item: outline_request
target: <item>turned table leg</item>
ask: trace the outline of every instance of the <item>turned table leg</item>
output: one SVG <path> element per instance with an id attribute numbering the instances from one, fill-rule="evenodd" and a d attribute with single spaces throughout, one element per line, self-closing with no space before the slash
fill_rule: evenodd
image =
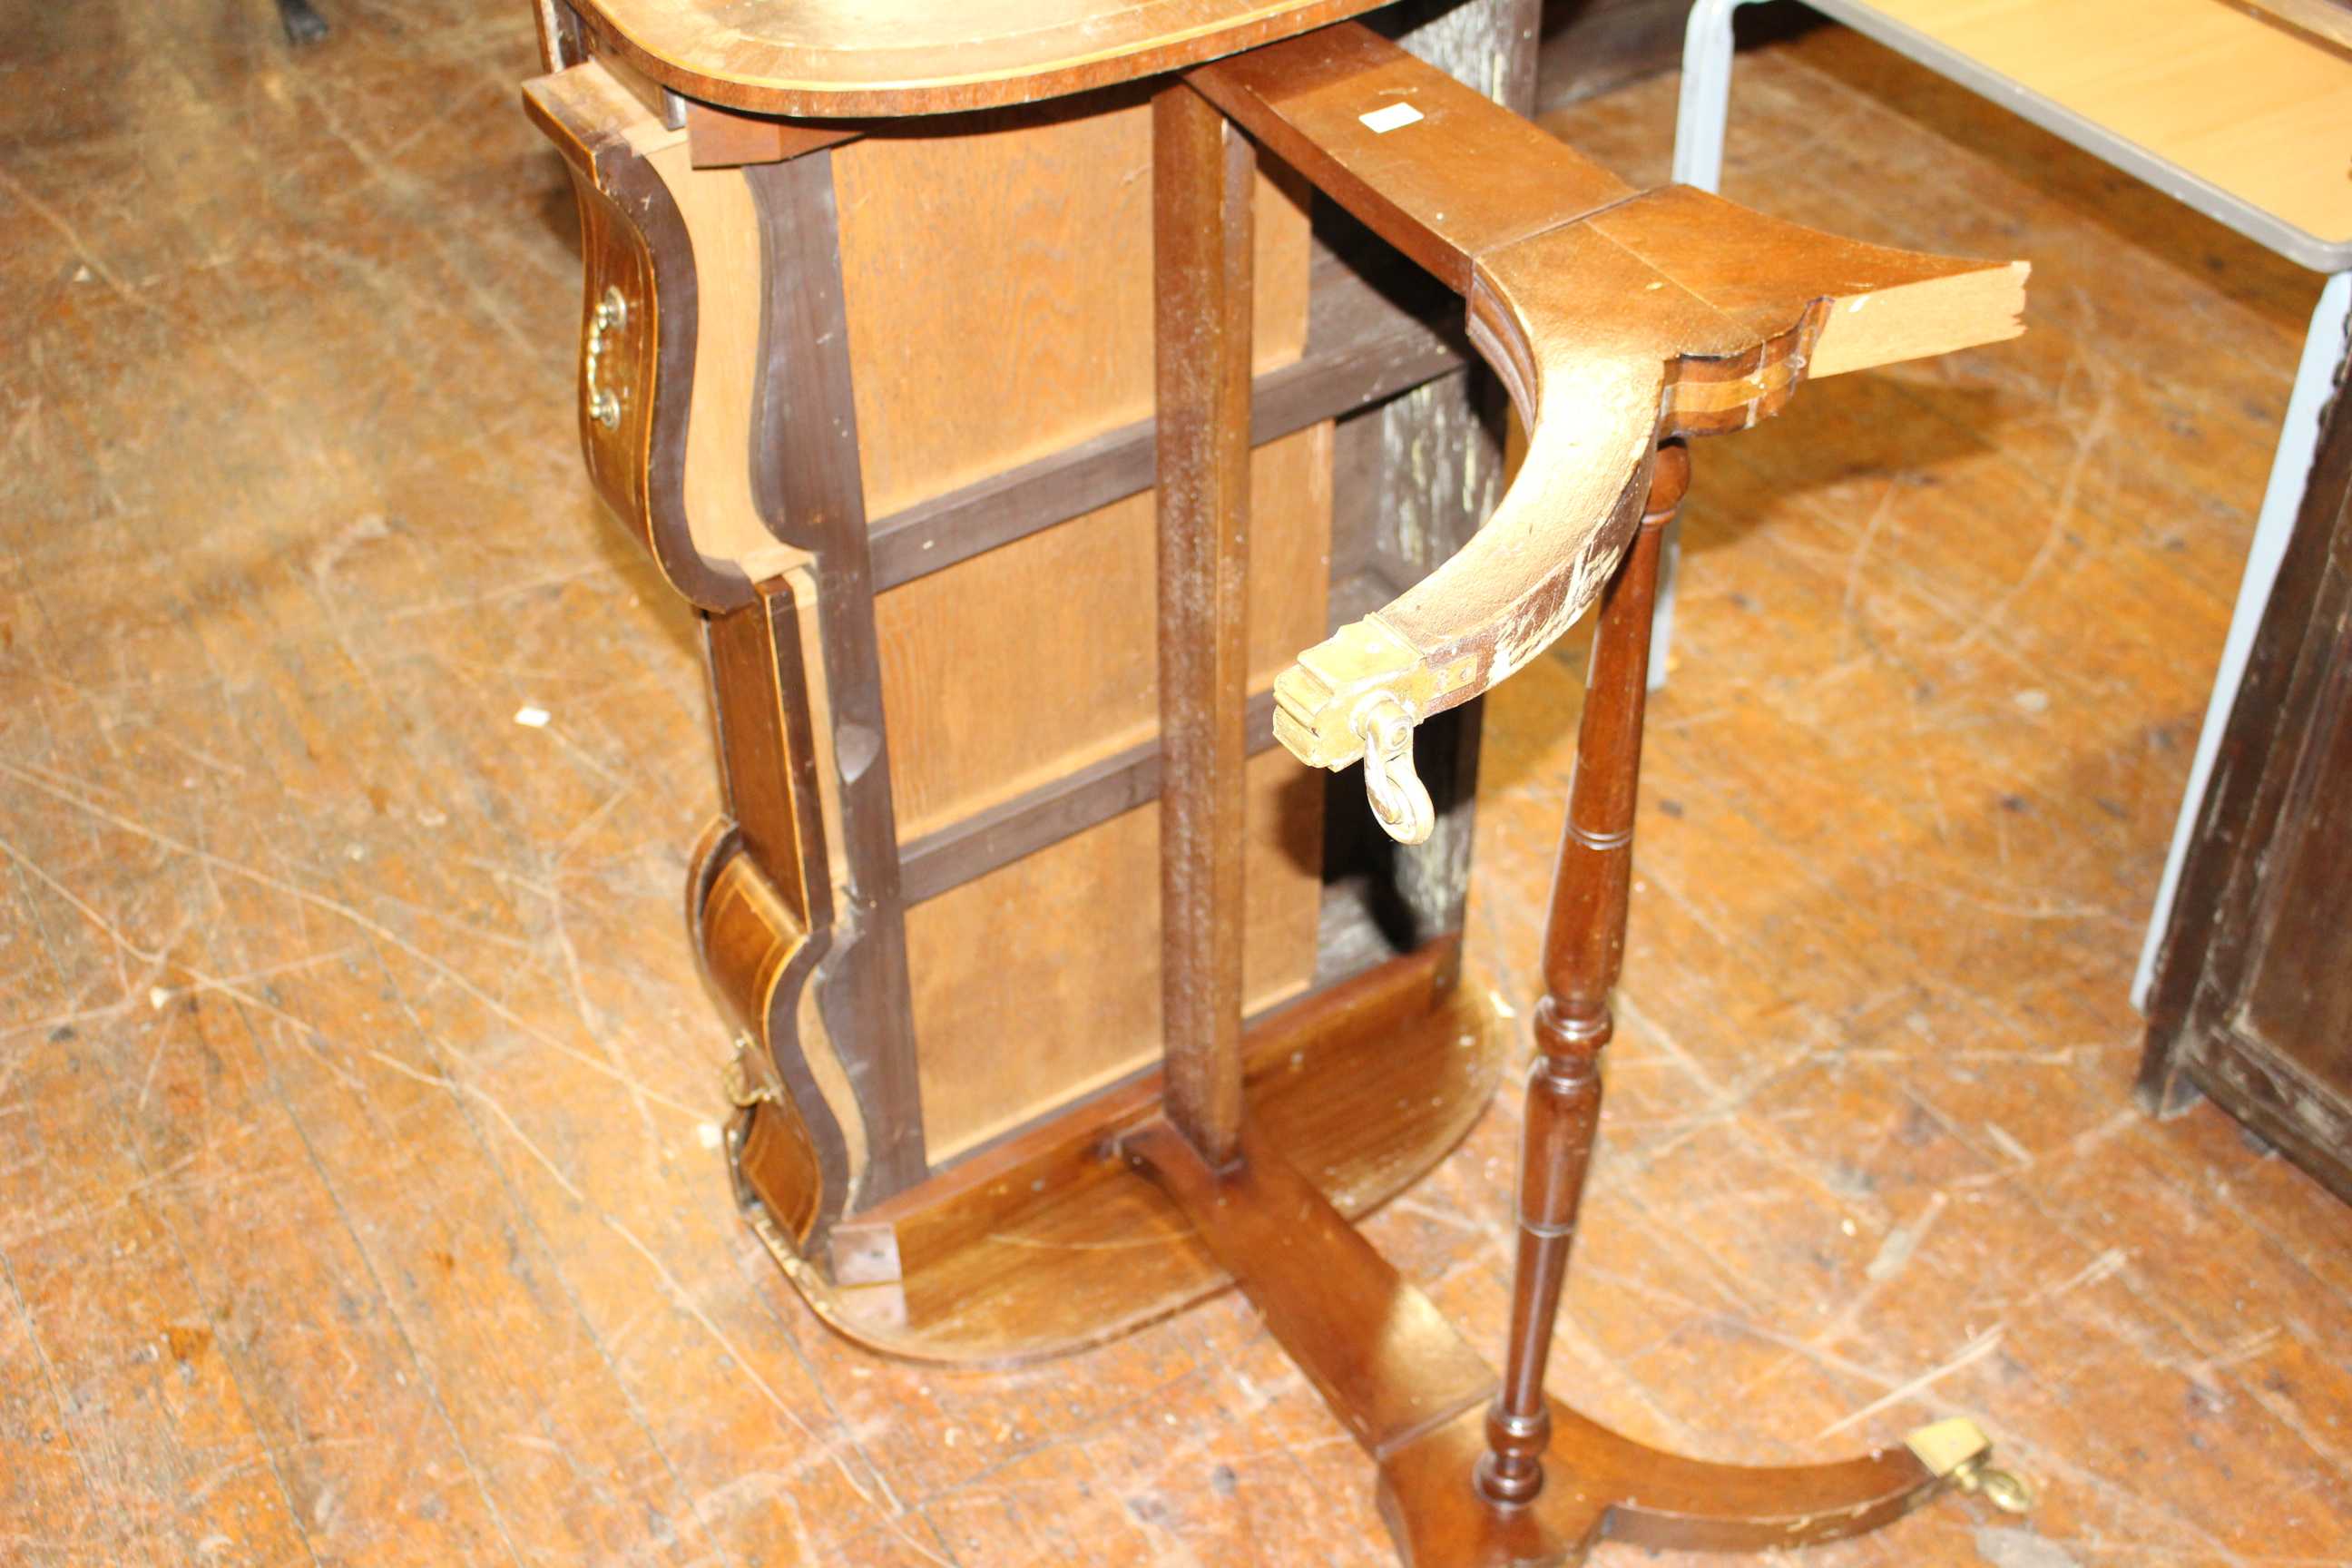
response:
<path id="1" fill-rule="evenodd" d="M 1650 1449 L 1545 1396 L 1543 1379 L 1600 1109 L 1599 1056 L 1613 1032 L 1609 998 L 1621 969 L 1660 538 L 1688 486 L 1689 458 L 1677 439 L 1652 452 L 1653 433 L 1737 429 L 1778 408 L 1803 367 L 1787 331 L 1727 362 L 1721 347 L 1748 329 L 1723 315 L 1706 353 L 1676 347 L 1690 305 L 1660 277 L 1613 273 L 1633 251 L 1573 223 L 1505 244 L 1478 227 L 1445 228 L 1445 183 L 1377 137 L 1360 104 L 1378 71 L 1413 73 L 1375 41 L 1337 28 L 1303 45 L 1295 81 L 1267 51 L 1204 68 L 1162 88 L 1153 102 L 1165 1078 L 1162 1115 L 1123 1131 L 1111 1145 L 1156 1180 L 1380 1470 L 1379 1503 L 1407 1568 L 1571 1568 L 1602 1538 L 1675 1549 L 1779 1549 L 1874 1531 L 1950 1486 L 1989 1486 L 1990 1442 L 1964 1418 L 1926 1426 L 1897 1446 L 1825 1464 L 1748 1468 Z M 1613 344 L 1597 358 L 1550 361 L 1549 384 L 1577 389 L 1574 415 L 1530 422 L 1530 450 L 1521 477 L 1474 546 L 1381 613 L 1344 628 L 1276 679 L 1276 734 L 1302 762 L 1394 768 L 1410 757 L 1410 724 L 1395 744 L 1359 721 L 1383 703 L 1423 718 L 1483 689 L 1549 642 L 1617 552 L 1643 461 L 1652 464 L 1643 511 L 1602 593 L 1574 779 L 1549 910 L 1522 1156 L 1514 1302 L 1503 1376 L 1496 1378 L 1427 1298 L 1399 1275 L 1243 1110 L 1239 1047 L 1243 731 L 1247 529 L 1249 144 L 1222 110 L 1341 197 L 1363 196 L 1365 220 L 1468 294 L 1473 340 L 1520 393 L 1532 361 L 1521 313 L 1568 323 L 1541 342 Z M 1620 290 L 1624 330 L 1591 328 L 1594 289 Z M 1370 771 L 1374 809 L 1397 837 L 1411 813 L 1391 814 Z M 1824 302 L 1805 282 L 1789 321 Z M 1482 112 L 1463 103 L 1428 120 Z"/>
<path id="2" fill-rule="evenodd" d="M 1598 1056 L 1612 1033 L 1609 1002 L 1623 946 L 1651 622 L 1662 534 L 1688 483 L 1687 454 L 1673 444 L 1659 451 L 1642 522 L 1601 600 L 1570 803 L 1549 912 L 1523 1148 L 1516 1287 L 1504 1375 L 1496 1381 L 1427 1298 L 1402 1279 L 1276 1149 L 1238 1121 L 1232 1143 L 1218 1144 L 1219 1120 L 1178 1099 L 1179 1065 L 1218 1062 L 1211 1034 L 1170 1029 L 1167 1115 L 1123 1137 L 1122 1152 L 1155 1177 L 1381 1471 L 1379 1502 L 1406 1568 L 1573 1568 L 1601 1538 L 1663 1549 L 1766 1550 L 1824 1542 L 1878 1529 L 1951 1486 L 1983 1489 L 2004 1507 L 2022 1506 L 2022 1488 L 1989 1466 L 1990 1446 L 1972 1423 L 1957 1418 L 1915 1431 L 1904 1444 L 1831 1463 L 1748 1468 L 1652 1450 L 1545 1396 L 1543 1377 L 1601 1102 Z"/>
<path id="3" fill-rule="evenodd" d="M 1658 454 L 1640 528 L 1601 601 L 1567 816 L 1552 891 L 1543 956 L 1544 994 L 1534 1013 L 1537 1055 L 1528 1078 L 1519 1189 L 1515 1289 L 1502 1382 L 1487 1418 L 1488 1450 L 1478 1469 L 1479 1486 L 1497 1502 L 1524 1503 L 1540 1490 L 1551 1419 L 1544 1393 L 1545 1370 L 1602 1096 L 1598 1058 L 1614 1031 L 1609 998 L 1622 965 L 1654 605 L 1661 540 L 1686 489 L 1690 468 L 1685 447 L 1670 444 Z"/>

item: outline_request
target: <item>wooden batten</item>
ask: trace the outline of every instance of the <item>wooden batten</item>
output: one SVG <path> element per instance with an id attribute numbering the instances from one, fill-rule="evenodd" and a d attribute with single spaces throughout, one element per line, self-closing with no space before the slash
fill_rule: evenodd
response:
<path id="1" fill-rule="evenodd" d="M 1160 1043 L 1158 811 L 1149 802 L 916 906 L 907 915 L 927 1145 L 935 1163 L 946 1161 L 1156 1060 Z M 1314 976 L 1320 907 L 1321 782 L 1276 750 L 1252 758 L 1245 770 L 1247 879 L 1244 921 L 1243 1002 L 1252 1014 L 1304 993 Z M 1083 930 L 1106 933 L 1094 959 L 1081 966 L 1067 963 L 1069 932 Z"/>
<path id="2" fill-rule="evenodd" d="M 1331 252 L 1318 246 L 1311 268 L 1312 308 L 1307 342 L 1298 360 L 1256 375 L 1252 395 L 1252 442 L 1260 447 L 1322 420 L 1340 417 L 1396 396 L 1465 363 L 1470 353 L 1455 324 L 1435 324 L 1401 304 Z M 1147 417 L 901 510 L 875 522 L 872 546 L 877 588 L 887 589 L 1146 490 L 1152 485 L 1155 425 Z"/>
<path id="3" fill-rule="evenodd" d="M 921 902 L 1159 797 L 1161 786 L 1160 753 L 1156 736 L 1057 777 L 1032 790 L 904 843 L 901 859 L 902 894 L 909 905 Z M 1253 757 L 1273 746 L 1271 689 L 1252 695 L 1245 710 L 1245 747 Z"/>
<path id="4" fill-rule="evenodd" d="M 1153 635 L 1157 529 L 1148 490 L 886 592 L 877 599 L 885 709 L 894 742 L 890 765 L 902 840 L 915 840 L 1150 740 L 1159 731 L 1157 656 Z M 1253 687 L 1263 691 L 1297 648 L 1321 637 L 1328 572 L 1332 427 L 1323 422 L 1257 449 L 1252 464 L 1251 498 L 1255 522 L 1247 653 Z"/>
<path id="5" fill-rule="evenodd" d="M 838 824 L 839 856 L 829 866 L 835 904 L 850 911 L 815 975 L 823 1027 L 843 1066 L 866 1133 L 867 1160 L 852 1183 L 859 1201 L 877 1201 L 919 1181 L 927 1173 L 911 1017 L 889 757 L 892 742 L 884 719 L 858 437 L 850 395 L 852 377 L 830 150 L 743 170 L 759 218 L 762 275 L 760 363 L 749 417 L 763 437 L 752 445 L 749 478 L 758 512 L 770 532 L 813 557 L 818 658 L 812 668 L 812 711 L 825 715 L 831 767 L 820 788 Z"/>

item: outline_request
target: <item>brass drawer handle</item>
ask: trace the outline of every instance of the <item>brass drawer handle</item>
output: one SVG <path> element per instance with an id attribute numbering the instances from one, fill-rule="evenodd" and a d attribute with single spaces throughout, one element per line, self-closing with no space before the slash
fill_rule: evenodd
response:
<path id="1" fill-rule="evenodd" d="M 607 344 L 607 333 L 617 333 L 625 326 L 630 313 L 627 302 L 616 287 L 608 286 L 593 312 L 585 349 L 583 396 L 587 414 L 598 425 L 609 430 L 618 427 L 621 412 L 621 395 L 613 388 L 600 388 L 597 384 L 601 359 Z"/>

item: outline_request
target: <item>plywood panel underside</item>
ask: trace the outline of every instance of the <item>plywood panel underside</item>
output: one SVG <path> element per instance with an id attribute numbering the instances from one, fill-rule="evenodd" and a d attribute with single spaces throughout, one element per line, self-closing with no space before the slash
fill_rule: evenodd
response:
<path id="1" fill-rule="evenodd" d="M 917 906 L 908 912 L 908 935 L 927 1146 L 935 1165 L 1154 1061 L 1160 1047 L 1160 826 L 1157 802 L 1146 804 Z M 1261 752 L 1248 763 L 1244 1008 L 1253 1013 L 1303 992 L 1314 974 L 1319 909 L 1322 779 L 1277 749 Z"/>
<path id="2" fill-rule="evenodd" d="M 1156 530 L 1152 494 L 1146 492 L 893 590 L 878 598 L 885 697 L 902 842 L 1156 737 Z M 927 1145 L 937 1163 L 1143 1066 L 1158 1052 L 1160 1027 L 1159 808 L 1149 802 L 912 907 L 907 921 Z M 1245 1003 L 1254 1011 L 1298 994 L 1312 979 L 1320 903 L 1321 778 L 1271 750 L 1249 765 Z M 1321 424 L 1258 449 L 1253 468 L 1252 685 L 1262 689 L 1294 651 L 1320 637 L 1328 595 L 1331 428 Z"/>
<path id="3" fill-rule="evenodd" d="M 901 839 L 912 840 L 1155 737 L 1159 722 L 1155 494 L 1147 490 L 877 595 L 876 606 L 895 805 Z M 1331 531 L 1331 426 L 1326 422 L 1264 446 L 1253 457 L 1249 664 L 1254 691 L 1264 691 L 1297 651 L 1324 636 Z"/>
<path id="4" fill-rule="evenodd" d="M 835 151 L 834 172 L 867 512 L 874 519 L 1150 416 L 1153 386 L 1150 121 L 1144 94 L 1136 92 L 969 117 L 907 132 L 887 127 Z M 1259 172 L 1255 209 L 1254 367 L 1261 374 L 1298 359 L 1306 336 L 1309 253 L 1306 196 L 1296 176 Z"/>
<path id="5" fill-rule="evenodd" d="M 1151 416 L 1153 395 L 1150 127 L 1146 92 L 1133 89 L 1063 103 L 878 128 L 831 153 L 866 516 L 878 519 Z M 883 592 L 875 601 L 894 808 L 902 845 L 1154 738 L 1157 732 L 1155 509 L 1149 490 Z M 948 889 L 908 911 L 908 964 L 929 1156 L 936 1164 L 1144 1066 L 1159 1050 L 1157 814 L 1149 804 Z M 1294 652 L 1323 636 L 1329 562 L 1331 434 L 1322 424 L 1268 444 L 1254 464 L 1253 668 L 1262 688 Z M 1251 772 L 1250 1005 L 1261 1007 L 1302 991 L 1312 976 L 1319 897 L 1320 787 L 1294 767 L 1263 757 Z M 1297 362 L 1306 342 L 1309 256 L 1305 195 L 1283 171 L 1257 180 L 1254 364 L 1263 373 Z"/>

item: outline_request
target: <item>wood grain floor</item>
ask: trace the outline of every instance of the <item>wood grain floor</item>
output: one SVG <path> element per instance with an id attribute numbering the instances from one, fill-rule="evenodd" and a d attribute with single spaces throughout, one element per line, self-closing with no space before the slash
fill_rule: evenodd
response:
<path id="1" fill-rule="evenodd" d="M 735 1221 L 714 1148 L 722 1044 L 677 928 L 683 856 L 716 795 L 688 619 L 595 515 L 571 434 L 577 261 L 559 167 L 515 107 L 532 57 L 520 5 L 331 4 L 334 40 L 289 57 L 266 7 L 94 2 L 19 13 L 0 70 L 0 1560 L 34 1564 L 1376 1564 L 1389 1561 L 1356 1451 L 1240 1305 L 1226 1299 L 1099 1352 L 1009 1376 L 884 1365 L 822 1331 Z M 1655 707 L 1621 1036 L 1555 1387 L 1640 1435 L 1719 1458 L 1825 1455 L 1951 1412 L 1976 1415 L 2043 1493 L 2028 1526 L 1958 1502 L 1807 1561 L 1825 1564 L 2323 1564 L 2352 1561 L 2352 1214 L 2209 1110 L 2153 1126 L 2126 1101 L 2139 1029 L 2124 996 L 2314 280 L 1843 33 L 1822 32 L 1742 63 L 1727 188 L 1778 212 L 1895 243 L 2033 258 L 2032 331 L 2018 344 L 1814 388 L 1775 426 L 1700 448 L 1674 683 Z M 1505 996 L 1524 996 L 1578 700 L 1575 654 L 1521 674 L 1493 704 L 1469 952 Z M 1500 1334 L 1515 1109 L 1506 1097 L 1450 1163 L 1370 1228 L 1454 1313 Z M 1654 80 L 1569 112 L 1560 126 L 1633 175 L 1662 177 L 1673 83 Z"/>

